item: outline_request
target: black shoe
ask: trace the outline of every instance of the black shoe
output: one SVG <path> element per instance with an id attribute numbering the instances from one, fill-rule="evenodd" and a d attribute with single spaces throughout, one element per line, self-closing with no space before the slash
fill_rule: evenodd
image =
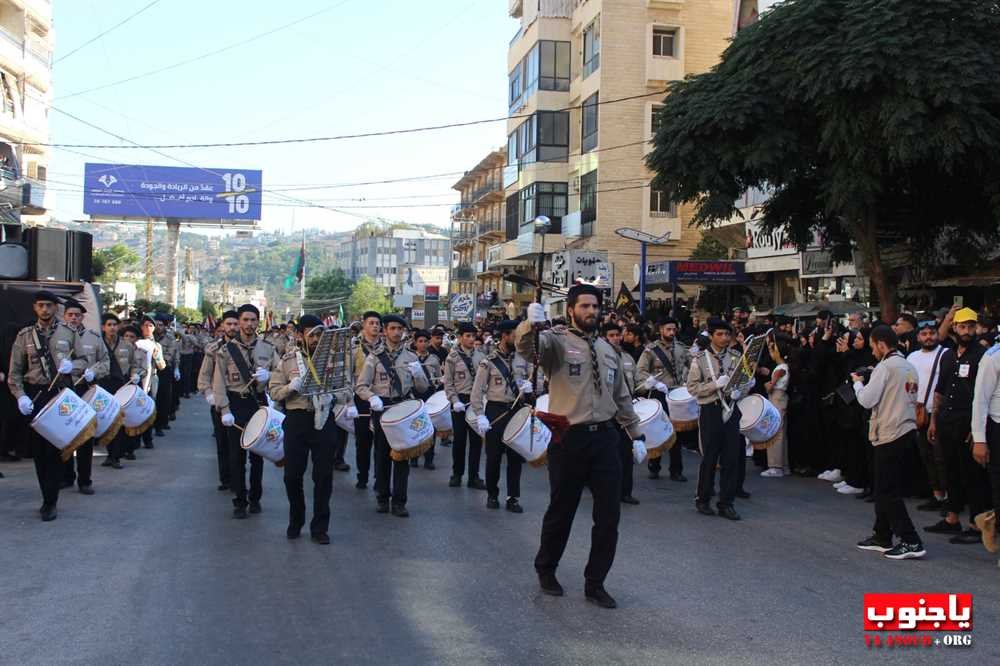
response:
<path id="1" fill-rule="evenodd" d="M 449 487 L 461 487 L 461 476 L 452 476 L 449 481 Z"/>
<path id="2" fill-rule="evenodd" d="M 855 495 L 855 499 L 863 501 L 873 497 L 873 495 L 871 491 L 867 489 L 863 493 Z"/>
<path id="3" fill-rule="evenodd" d="M 367 489 L 367 483 L 366 481 L 358 480 L 355 485 L 355 488 L 358 489 L 362 490 Z"/>
<path id="4" fill-rule="evenodd" d="M 233 518 L 238 519 L 245 519 L 248 517 L 247 510 L 245 506 L 239 506 L 233 509 Z"/>
<path id="5" fill-rule="evenodd" d="M 949 543 L 954 544 L 964 544 L 968 545 L 980 543 L 982 539 L 980 531 L 972 528 L 967 528 L 949 539 Z"/>
<path id="6" fill-rule="evenodd" d="M 419 460 L 417 459 L 411 459 L 409 464 L 411 468 L 419 468 Z"/>
<path id="7" fill-rule="evenodd" d="M 149 442 L 144 444 L 144 448 L 147 449 L 153 449 L 155 445 L 151 442 Z M 162 433 L 158 436 L 164 436 Z"/>
<path id="8" fill-rule="evenodd" d="M 162 429 L 165 430 L 170 430 L 172 429 L 170 425 L 169 424 L 165 424 Z M 169 420 L 172 421 L 174 420 L 174 416 L 172 415 Z"/>
<path id="9" fill-rule="evenodd" d="M 133 461 L 137 460 L 136 456 L 135 456 L 134 452 L 129 452 L 122 455 L 125 460 Z"/>
<path id="10" fill-rule="evenodd" d="M 670 473 L 670 480 L 677 482 L 687 482 L 687 478 L 681 473 Z"/>
<path id="11" fill-rule="evenodd" d="M 961 522 L 953 523 L 949 523 L 944 519 L 943 519 L 932 525 L 924 527 L 924 531 L 930 533 L 953 534 L 962 533 Z"/>
<path id="12" fill-rule="evenodd" d="M 707 502 L 700 502 L 696 501 L 695 506 L 698 512 L 704 515 L 709 516 L 715 516 L 716 514 L 714 510 L 710 506 Z"/>
<path id="13" fill-rule="evenodd" d="M 321 545 L 330 545 L 330 538 L 327 533 L 319 533 L 317 534 L 312 534 L 311 537 L 312 542 Z"/>
<path id="14" fill-rule="evenodd" d="M 334 465 L 334 470 L 341 472 L 346 472 L 350 471 L 351 467 L 350 465 L 343 462 L 339 462 Z"/>
<path id="15" fill-rule="evenodd" d="M 883 553 L 890 551 L 893 547 L 891 540 L 883 540 L 874 535 L 856 544 L 859 549 L 873 551 Z"/>
<path id="16" fill-rule="evenodd" d="M 289 525 L 286 530 L 286 536 L 289 540 L 293 540 L 299 538 L 301 531 L 301 526 L 297 526 Z"/>
<path id="17" fill-rule="evenodd" d="M 95 492 L 90 484 L 85 486 L 79 486 L 79 493 L 85 495 L 94 495 Z"/>
<path id="18" fill-rule="evenodd" d="M 593 585 L 588 584 L 585 589 L 585 596 L 588 601 L 597 605 L 603 608 L 612 609 L 617 607 L 617 603 L 606 591 L 601 584 Z"/>
<path id="19" fill-rule="evenodd" d="M 629 495 L 622 498 L 621 501 L 623 504 L 636 505 L 640 504 L 640 501 L 633 496 Z"/>
<path id="20" fill-rule="evenodd" d="M 659 479 L 660 477 L 659 471 L 655 471 L 651 470 L 649 472 L 648 478 L 652 480 Z"/>
<path id="21" fill-rule="evenodd" d="M 722 517 L 733 521 L 737 521 L 741 519 L 740 515 L 738 514 L 732 506 L 728 505 L 724 506 L 718 506 L 718 515 Z"/>
<path id="22" fill-rule="evenodd" d="M 523 509 L 519 503 L 518 498 L 508 498 L 505 507 L 507 511 L 518 514 L 523 513 Z"/>
<path id="23" fill-rule="evenodd" d="M 120 470 L 124 468 L 123 466 L 117 458 L 112 458 L 114 459 L 108 458 L 112 461 L 111 462 L 109 466 L 113 468 L 113 469 Z"/>
<path id="24" fill-rule="evenodd" d="M 222 491 L 226 491 L 230 490 L 228 484 L 220 484 L 217 486 L 217 490 L 221 492 Z"/>
<path id="25" fill-rule="evenodd" d="M 748 499 L 752 496 L 751 495 L 750 493 L 742 489 L 741 489 L 734 494 L 738 498 L 744 499 Z"/>
<path id="26" fill-rule="evenodd" d="M 393 516 L 404 518 L 409 517 L 410 514 L 404 505 L 392 505 L 391 512 Z"/>
<path id="27" fill-rule="evenodd" d="M 378 501 L 376 512 L 382 514 L 389 513 L 389 503 L 386 501 Z"/>
<path id="28" fill-rule="evenodd" d="M 260 514 L 262 510 L 261 506 L 259 502 L 251 502 L 249 505 L 249 514 Z"/>
<path id="29" fill-rule="evenodd" d="M 552 596 L 564 596 L 564 589 L 558 581 L 553 573 L 548 573 L 546 574 L 538 574 L 540 587 L 543 593 Z"/>
<path id="30" fill-rule="evenodd" d="M 916 510 L 923 511 L 939 511 L 945 507 L 945 501 L 932 496 L 928 501 L 916 506 Z"/>
<path id="31" fill-rule="evenodd" d="M 100 467 L 112 467 L 112 458 L 108 457 L 101 463 Z"/>
<path id="32" fill-rule="evenodd" d="M 440 446 L 447 448 L 449 448 L 453 445 L 451 441 L 442 441 L 441 443 L 440 441 Z"/>
<path id="33" fill-rule="evenodd" d="M 40 513 L 41 513 L 41 520 L 44 522 L 49 522 L 55 520 L 57 517 L 56 505 L 53 505 L 46 504 L 42 506 Z"/>
<path id="34" fill-rule="evenodd" d="M 156 437 L 163 437 L 166 435 L 165 434 L 162 429 L 156 429 L 154 433 Z M 151 446 L 147 444 L 147 448 L 151 448 Z"/>
<path id="35" fill-rule="evenodd" d="M 424 467 L 425 470 L 434 470 L 436 469 L 436 465 L 432 462 L 425 462 Z"/>
<path id="36" fill-rule="evenodd" d="M 489 509 L 499 509 L 499 503 L 498 498 L 494 497 L 489 497 L 487 500 L 486 507 Z"/>
<path id="37" fill-rule="evenodd" d="M 62 481 L 60 484 L 60 489 L 66 489 L 70 488 L 74 485 L 74 481 Z"/>
<path id="38" fill-rule="evenodd" d="M 169 417 L 169 421 L 173 421 L 176 420 L 176 413 L 172 413 Z M 170 429 L 168 428 L 171 426 L 167 425 L 165 427 L 166 429 Z"/>
<path id="39" fill-rule="evenodd" d="M 479 478 L 474 478 L 469 480 L 468 484 L 468 488 L 473 489 L 482 490 L 486 490 L 486 486 L 484 481 Z"/>
<path id="40" fill-rule="evenodd" d="M 865 496 L 864 501 L 867 503 L 874 503 L 875 501 L 874 495 L 870 495 L 866 497 Z"/>
<path id="41" fill-rule="evenodd" d="M 891 549 L 883 554 L 885 558 L 897 560 L 919 558 L 925 556 L 925 550 L 922 543 L 909 544 L 901 542 Z"/>

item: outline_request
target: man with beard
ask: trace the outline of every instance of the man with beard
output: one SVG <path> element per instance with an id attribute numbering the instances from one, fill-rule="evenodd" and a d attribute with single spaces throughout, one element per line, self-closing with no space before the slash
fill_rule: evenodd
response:
<path id="1" fill-rule="evenodd" d="M 234 309 L 223 313 L 219 327 L 220 335 L 205 345 L 204 356 L 197 380 L 197 391 L 203 395 L 210 408 L 213 425 L 213 433 L 215 438 L 219 479 L 218 491 L 228 491 L 230 487 L 230 477 L 227 434 L 221 422 L 221 413 L 217 407 L 212 385 L 218 356 L 224 345 L 235 337 L 238 331 L 238 314 Z"/>
<path id="2" fill-rule="evenodd" d="M 939 379 L 942 356 L 948 351 L 939 344 L 937 322 L 933 319 L 918 322 L 916 341 L 919 349 L 911 352 L 906 359 L 917 371 L 919 380 L 917 412 L 917 436 L 918 450 L 927 474 L 929 484 L 933 492 L 933 497 L 926 502 L 917 506 L 917 510 L 938 511 L 944 508 L 947 495 L 947 470 L 943 453 L 943 447 L 934 447 L 927 437 L 930 417 L 934 410 L 933 390 Z"/>
<path id="3" fill-rule="evenodd" d="M 665 413 L 669 410 L 666 401 L 669 390 L 685 386 L 691 361 L 689 347 L 676 339 L 679 324 L 674 318 L 665 318 L 659 322 L 660 339 L 647 346 L 639 358 L 636 369 L 636 387 L 639 392 L 646 392 L 650 399 L 660 401 Z M 679 433 L 678 442 L 669 450 L 670 462 L 669 466 L 670 480 L 680 482 L 687 482 L 686 478 L 683 474 L 682 444 L 680 440 L 681 434 L 689 438 L 688 434 Z M 661 462 L 659 457 L 649 460 L 648 465 L 651 479 L 659 478 Z"/>
<path id="4" fill-rule="evenodd" d="M 637 362 L 644 349 L 644 340 L 642 327 L 638 324 L 632 323 L 625 326 L 622 331 L 622 337 L 621 350 L 632 358 L 633 362 Z"/>
<path id="5" fill-rule="evenodd" d="M 975 516 L 988 509 L 990 489 L 986 471 L 975 461 L 968 443 L 971 431 L 974 390 L 980 361 L 986 351 L 975 341 L 976 312 L 967 307 L 955 312 L 953 329 L 957 339 L 957 348 L 944 356 L 941 361 L 940 378 L 935 389 L 935 401 L 928 437 L 934 445 L 942 447 L 946 462 L 948 498 L 946 507 L 948 512 L 945 518 L 924 529 L 929 533 L 953 534 L 949 542 L 953 544 L 974 544 L 980 541 L 980 532 L 972 524 Z M 970 526 L 962 531 L 959 514 L 967 504 L 970 511 Z"/>
<path id="6" fill-rule="evenodd" d="M 596 331 L 601 302 L 601 291 L 592 285 L 578 284 L 570 288 L 567 297 L 568 328 L 555 327 L 547 331 L 536 330 L 546 321 L 543 305 L 536 303 L 529 304 L 527 319 L 517 327 L 515 334 L 516 350 L 527 358 L 535 357 L 549 379 L 549 412 L 565 418 L 565 429 L 555 433 L 548 450 L 550 502 L 544 516 L 539 548 L 534 564 L 543 593 L 557 597 L 565 594 L 554 574 L 566 547 L 583 489 L 588 486 L 593 496 L 593 522 L 591 548 L 585 572 L 585 596 L 588 601 L 604 608 L 615 608 L 617 604 L 604 588 L 604 582 L 613 562 L 617 545 L 622 471 L 615 422 L 635 440 L 641 437 L 618 353 Z"/>

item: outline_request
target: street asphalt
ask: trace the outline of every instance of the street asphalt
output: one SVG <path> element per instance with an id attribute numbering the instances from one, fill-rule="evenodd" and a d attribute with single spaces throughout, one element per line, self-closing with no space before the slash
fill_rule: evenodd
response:
<path id="1" fill-rule="evenodd" d="M 583 601 L 583 571 L 588 551 L 591 501 L 586 493 L 558 575 L 568 594 L 560 599 L 541 595 L 532 566 L 548 489 L 546 471 L 525 467 L 521 515 L 485 509 L 485 492 L 447 487 L 451 449 L 438 447 L 438 470 L 413 469 L 410 478 L 409 520 L 376 514 L 373 492 L 354 489 L 354 471 L 335 474 L 330 546 L 286 539 L 287 504 L 280 470 L 266 462 L 263 513 L 244 521 L 232 520 L 230 495 L 216 491 L 216 462 L 207 406 L 195 399 L 185 401 L 171 432 L 120 471 L 94 466 L 95 496 L 63 490 L 55 523 L 38 520 L 40 497 L 31 461 L 0 465 L 0 620 L 0 664 L 676 664 L 1000 663 L 1000 568 L 981 545 L 959 546 L 928 534 L 925 560 L 894 562 L 853 546 L 871 532 L 872 505 L 835 493 L 827 483 L 813 479 L 763 479 L 749 469 L 747 484 L 754 497 L 737 503 L 742 522 L 697 515 L 692 504 L 698 455 L 685 453 L 687 483 L 648 479 L 644 467 L 635 469 L 640 506 L 623 506 L 617 558 L 605 587 L 620 602 L 617 610 L 602 610 Z M 970 648 L 865 648 L 861 596 L 866 592 L 973 592 L 975 644 Z M 911 510 L 919 526 L 934 522 L 936 515 Z M 307 503 L 311 503 L 311 480 L 306 476 Z"/>

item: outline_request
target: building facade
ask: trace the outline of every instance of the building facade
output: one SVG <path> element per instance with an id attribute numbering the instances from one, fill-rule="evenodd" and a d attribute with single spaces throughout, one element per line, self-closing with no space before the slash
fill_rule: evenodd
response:
<path id="1" fill-rule="evenodd" d="M 356 280 L 365 275 L 370 276 L 386 289 L 387 294 L 403 293 L 405 287 L 421 276 L 428 281 L 438 279 L 439 275 L 447 276 L 447 270 L 451 263 L 451 240 L 445 236 L 418 229 L 381 228 L 377 230 L 370 225 L 362 225 L 350 240 L 344 241 L 338 246 L 336 253 L 336 267 L 341 269 L 349 279 Z"/>
<path id="2" fill-rule="evenodd" d="M 49 149 L 38 144 L 49 143 L 48 104 L 52 98 L 52 55 L 54 40 L 51 0 L 0 0 L 0 123 L 0 173 L 4 186 L 0 192 L 0 213 L 6 221 L 37 224 L 47 222 L 45 203 L 45 185 L 49 160 Z"/>

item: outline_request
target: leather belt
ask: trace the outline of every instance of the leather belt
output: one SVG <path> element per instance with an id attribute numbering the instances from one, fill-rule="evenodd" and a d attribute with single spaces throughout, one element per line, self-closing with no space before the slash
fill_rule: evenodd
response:
<path id="1" fill-rule="evenodd" d="M 568 432 L 575 433 L 583 432 L 592 433 L 606 431 L 614 428 L 615 421 L 609 420 L 607 421 L 588 424 L 579 424 L 570 426 Z"/>

